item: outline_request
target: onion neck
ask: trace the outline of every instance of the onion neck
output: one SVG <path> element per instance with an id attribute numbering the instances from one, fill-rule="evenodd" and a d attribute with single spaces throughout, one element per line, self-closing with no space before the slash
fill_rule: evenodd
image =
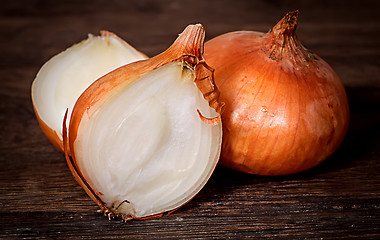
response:
<path id="1" fill-rule="evenodd" d="M 294 64 L 301 63 L 304 65 L 308 65 L 307 63 L 317 58 L 309 51 L 299 42 L 295 33 L 298 21 L 298 10 L 289 13 L 274 26 L 265 36 L 263 46 L 263 50 L 267 57 L 274 61 L 279 62 L 284 59 L 291 60 Z"/>
<path id="2" fill-rule="evenodd" d="M 205 32 L 204 27 L 200 24 L 195 24 L 193 25 L 188 25 L 185 29 L 178 37 L 175 41 L 163 54 L 167 55 L 166 57 L 177 61 L 180 57 L 186 61 L 191 65 L 196 62 L 203 60 L 203 45 L 205 37 Z"/>

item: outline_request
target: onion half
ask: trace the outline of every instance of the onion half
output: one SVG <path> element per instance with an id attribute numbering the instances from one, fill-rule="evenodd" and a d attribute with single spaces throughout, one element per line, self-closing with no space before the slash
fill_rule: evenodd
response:
<path id="1" fill-rule="evenodd" d="M 74 107 L 68 128 L 64 122 L 64 147 L 68 164 L 76 179 L 91 197 L 109 217 L 120 217 L 125 220 L 159 217 L 166 212 L 174 210 L 186 203 L 198 193 L 210 177 L 219 159 L 222 139 L 222 128 L 220 117 L 223 105 L 218 102 L 219 93 L 213 82 L 212 70 L 203 60 L 204 29 L 200 24 L 188 26 L 168 50 L 155 57 L 123 66 L 113 71 L 94 82 L 79 98 Z"/>
<path id="2" fill-rule="evenodd" d="M 69 116 L 71 115 L 71 110 L 81 93 L 96 80 L 105 74 L 121 66 L 139 60 L 147 59 L 145 55 L 139 52 L 123 40 L 112 33 L 106 31 L 102 31 L 100 36 L 89 35 L 87 39 L 70 47 L 52 58 L 42 66 L 32 84 L 31 91 L 32 100 L 36 116 L 41 127 L 48 139 L 59 149 L 63 151 L 62 138 L 62 123 L 66 109 L 70 109 Z"/>

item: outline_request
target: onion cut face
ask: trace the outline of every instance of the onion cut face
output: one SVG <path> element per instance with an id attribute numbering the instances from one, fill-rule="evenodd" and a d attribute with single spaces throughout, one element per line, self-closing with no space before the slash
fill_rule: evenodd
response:
<path id="1" fill-rule="evenodd" d="M 58 148 L 63 151 L 62 138 L 62 123 L 66 109 L 70 110 L 68 114 L 71 115 L 71 111 L 76 101 L 83 91 L 96 80 L 107 73 L 121 66 L 139 60 L 147 59 L 145 55 L 139 52 L 120 38 L 114 34 L 106 31 L 102 31 L 100 36 L 89 35 L 89 37 L 81 42 L 72 46 L 63 52 L 55 56 L 43 65 L 33 82 L 31 92 L 34 109 L 40 125 L 45 134 L 52 143 Z"/>
<path id="2" fill-rule="evenodd" d="M 150 59 L 129 64 L 109 73 L 92 84 L 79 98 L 75 105 L 67 130 L 64 122 L 64 144 L 67 162 L 75 177 L 94 201 L 98 203 L 102 210 L 111 217 L 120 217 L 125 220 L 158 217 L 163 213 L 174 210 L 186 203 L 198 193 L 210 177 L 218 161 L 221 149 L 222 131 L 220 116 L 223 105 L 218 102 L 219 93 L 213 83 L 212 72 L 203 59 L 204 28 L 200 25 L 189 25 L 166 52 Z"/>

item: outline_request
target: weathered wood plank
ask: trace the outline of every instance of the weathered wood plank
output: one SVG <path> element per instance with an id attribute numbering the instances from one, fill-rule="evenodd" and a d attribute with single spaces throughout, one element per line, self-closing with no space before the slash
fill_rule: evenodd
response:
<path id="1" fill-rule="evenodd" d="M 32 238 L 45 239 L 113 239 L 128 238 L 133 239 L 196 238 L 239 239 L 250 238 L 329 239 L 333 238 L 364 239 L 380 239 L 380 94 L 380 21 L 377 16 L 380 5 L 377 1 L 342 2 L 318 1 L 253 1 L 233 0 L 211 1 L 171 1 L 167 0 L 151 1 L 58 1 L 4 1 L 0 10 L 0 215 L 0 239 Z M 274 177 L 265 177 L 242 174 L 219 166 L 205 187 L 194 199 L 173 214 L 160 219 L 127 222 L 111 221 L 97 212 L 97 207 L 77 184 L 66 165 L 63 155 L 50 144 L 41 131 L 35 118 L 30 98 L 30 86 L 40 66 L 51 57 L 73 44 L 85 38 L 88 33 L 96 33 L 103 29 L 115 32 L 140 50 L 152 56 L 166 49 L 187 24 L 199 22 L 205 25 L 208 39 L 225 32 L 239 29 L 266 31 L 287 12 L 295 9 L 300 9 L 300 23 L 297 34 L 305 46 L 317 53 L 334 67 L 346 86 L 351 108 L 351 125 L 344 143 L 333 156 L 320 165 L 306 172 L 290 176 Z"/>

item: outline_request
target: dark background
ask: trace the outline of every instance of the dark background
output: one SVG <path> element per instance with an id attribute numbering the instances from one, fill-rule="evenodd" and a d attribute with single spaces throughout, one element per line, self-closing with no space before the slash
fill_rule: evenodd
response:
<path id="1" fill-rule="evenodd" d="M 77 239 L 108 238 L 112 239 L 199 238 L 237 239 L 250 238 L 330 239 L 334 238 L 355 239 L 380 239 L 380 233 L 380 126 L 380 22 L 379 18 L 380 2 L 367 0 L 355 1 L 292 1 L 288 0 L 250 1 L 237 0 L 205 1 L 198 0 L 174 1 L 165 0 L 119 1 L 64 1 L 32 0 L 28 1 L 2 1 L 0 10 L 0 238 Z M 306 47 L 319 55 L 334 68 L 344 83 L 350 103 L 351 117 L 350 127 L 344 142 L 335 154 L 313 169 L 296 175 L 277 177 L 265 177 L 242 174 L 219 166 L 207 184 L 194 199 L 174 213 L 161 219 L 127 222 L 111 221 L 97 212 L 98 208 L 75 181 L 66 165 L 64 156 L 50 144 L 40 129 L 35 118 L 30 98 L 30 86 L 39 68 L 50 58 L 77 42 L 86 38 L 88 33 L 96 34 L 103 29 L 114 32 L 139 50 L 150 56 L 163 52 L 189 23 L 201 23 L 205 26 L 207 39 L 229 31 L 240 30 L 267 31 L 289 11 L 300 9 L 298 37 Z"/>

